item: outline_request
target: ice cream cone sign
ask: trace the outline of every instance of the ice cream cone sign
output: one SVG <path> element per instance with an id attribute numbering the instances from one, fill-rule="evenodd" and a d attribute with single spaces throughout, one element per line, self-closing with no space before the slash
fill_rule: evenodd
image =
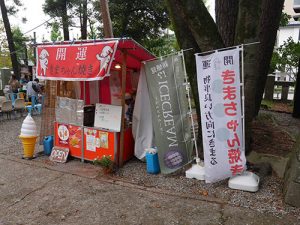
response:
<path id="1" fill-rule="evenodd" d="M 21 129 L 21 133 L 19 137 L 21 139 L 23 146 L 24 153 L 23 158 L 29 159 L 33 158 L 34 151 L 37 137 L 38 137 L 37 132 L 37 128 L 35 123 L 33 119 L 29 113 L 25 119 L 24 120 Z"/>

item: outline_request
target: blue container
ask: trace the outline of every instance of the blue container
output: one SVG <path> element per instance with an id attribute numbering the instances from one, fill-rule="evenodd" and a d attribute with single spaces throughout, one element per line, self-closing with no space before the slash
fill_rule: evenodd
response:
<path id="1" fill-rule="evenodd" d="M 53 136 L 48 136 L 44 137 L 43 143 L 44 147 L 44 154 L 47 155 L 51 155 L 51 152 L 53 147 L 53 143 L 54 139 Z"/>
<path id="2" fill-rule="evenodd" d="M 147 172 L 148 173 L 152 174 L 156 174 L 160 172 L 159 162 L 158 158 L 158 154 L 156 153 L 152 154 L 147 152 L 146 155 Z"/>

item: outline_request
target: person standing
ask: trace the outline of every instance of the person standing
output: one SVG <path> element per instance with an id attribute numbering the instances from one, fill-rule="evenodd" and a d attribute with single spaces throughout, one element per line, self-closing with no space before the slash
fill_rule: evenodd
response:
<path id="1" fill-rule="evenodd" d="M 35 96 L 37 101 L 38 97 L 38 93 L 40 92 L 39 79 L 35 78 L 34 80 L 27 83 L 27 88 L 26 86 L 27 92 L 27 96 L 29 101 L 31 101 L 31 97 L 34 96 Z"/>
<path id="2" fill-rule="evenodd" d="M 17 80 L 15 75 L 12 75 L 9 81 L 9 85 L 11 86 L 12 93 L 16 93 L 14 94 L 18 93 L 18 89 L 21 87 L 19 81 Z"/>

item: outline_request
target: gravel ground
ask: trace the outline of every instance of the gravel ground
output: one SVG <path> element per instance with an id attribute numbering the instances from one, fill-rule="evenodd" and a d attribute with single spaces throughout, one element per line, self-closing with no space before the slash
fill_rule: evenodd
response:
<path id="1" fill-rule="evenodd" d="M 123 181 L 147 187 L 151 187 L 178 193 L 188 194 L 198 196 L 206 196 L 219 199 L 224 202 L 234 206 L 238 206 L 252 209 L 260 212 L 271 213 L 276 216 L 280 217 L 288 214 L 297 217 L 300 221 L 300 208 L 292 207 L 284 203 L 282 191 L 283 187 L 283 181 L 274 175 L 263 177 L 261 177 L 261 185 L 259 191 L 255 193 L 246 192 L 229 189 L 227 185 L 227 180 L 212 184 L 205 184 L 205 182 L 185 178 L 184 171 L 180 171 L 172 175 L 164 175 L 160 174 L 156 175 L 150 175 L 146 173 L 146 164 L 136 159 L 133 159 L 125 164 L 123 168 L 118 170 L 110 179 L 119 179 Z M 0 134 L 1 143 L 0 154 L 9 155 L 13 155 L 19 158 L 22 156 L 22 152 L 21 143 L 18 137 L 22 122 L 24 118 L 15 118 L 11 120 L 3 120 L 3 117 L 0 121 L 0 128 L 2 131 Z M 273 113 L 277 123 L 286 128 L 287 132 L 295 134 L 295 132 L 299 132 L 300 124 L 299 120 L 292 120 L 289 114 L 279 113 Z M 33 116 L 39 128 L 41 116 Z M 39 149 L 42 149 L 40 145 Z"/>

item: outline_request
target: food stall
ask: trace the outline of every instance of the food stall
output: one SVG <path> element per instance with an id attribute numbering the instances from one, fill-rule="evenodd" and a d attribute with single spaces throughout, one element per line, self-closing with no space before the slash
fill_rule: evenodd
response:
<path id="1" fill-rule="evenodd" d="M 111 155 L 112 159 L 117 164 L 122 166 L 123 162 L 128 160 L 133 156 L 134 146 L 130 121 L 125 120 L 125 113 L 126 109 L 125 100 L 125 94 L 134 92 L 136 90 L 142 61 L 153 59 L 153 55 L 132 39 L 123 39 L 111 38 L 113 39 L 94 40 L 53 43 L 43 43 L 37 45 L 37 67 L 36 74 L 37 78 L 44 80 L 55 80 L 72 81 L 76 82 L 76 90 L 78 99 L 74 99 L 62 97 L 57 97 L 56 104 L 56 117 L 54 137 L 54 145 L 58 147 L 68 148 L 71 156 L 79 158 L 83 160 L 93 160 L 98 157 L 99 159 L 104 155 Z"/>

